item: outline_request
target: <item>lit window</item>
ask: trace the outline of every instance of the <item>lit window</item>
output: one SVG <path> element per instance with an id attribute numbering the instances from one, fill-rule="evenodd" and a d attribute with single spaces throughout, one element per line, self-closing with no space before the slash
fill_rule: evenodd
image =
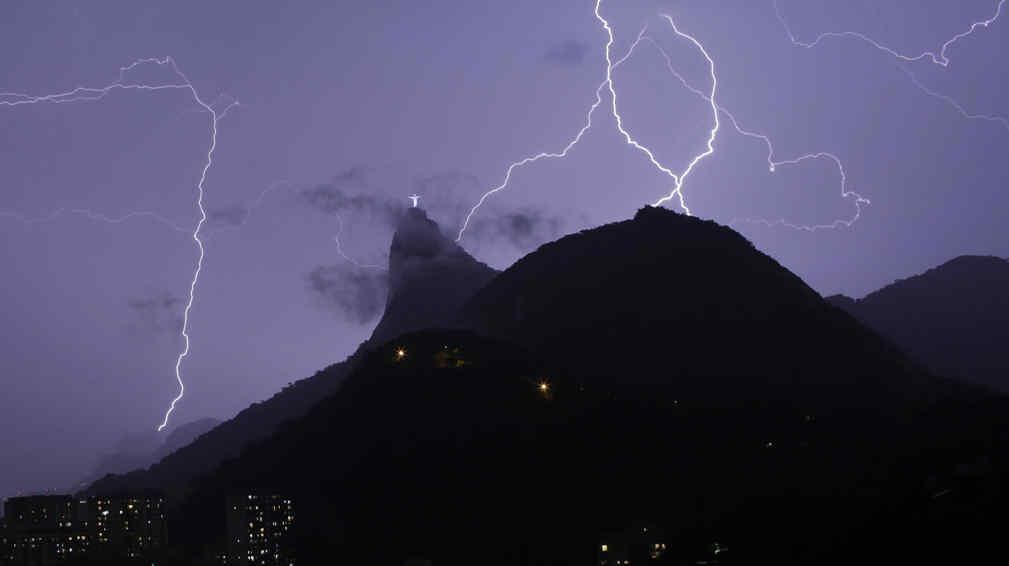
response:
<path id="1" fill-rule="evenodd" d="M 601 552 L 608 552 L 608 545 L 606 544 L 602 544 L 601 547 Z"/>

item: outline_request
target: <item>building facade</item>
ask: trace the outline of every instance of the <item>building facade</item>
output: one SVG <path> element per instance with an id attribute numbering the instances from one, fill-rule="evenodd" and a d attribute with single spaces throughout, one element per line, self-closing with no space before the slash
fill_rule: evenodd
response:
<path id="1" fill-rule="evenodd" d="M 131 558 L 139 558 L 157 555 L 167 544 L 167 527 L 165 519 L 165 504 L 164 497 L 157 493 L 127 495 L 115 497 L 95 497 L 88 500 L 89 506 L 88 510 L 90 530 L 93 536 L 93 550 L 96 555 Z"/>
<path id="2" fill-rule="evenodd" d="M 69 495 L 41 495 L 11 498 L 4 503 L 5 519 L 0 535 L 0 565 L 39 566 L 72 562 L 87 558 L 97 562 L 148 558 L 155 557 L 165 547 L 167 540 L 164 510 L 164 499 L 159 493 L 113 497 L 76 498 Z"/>
<path id="3" fill-rule="evenodd" d="M 25 497 L 17 497 L 6 500 L 4 505 L 5 517 L 2 535 L 3 548 L 0 552 L 0 563 L 30 566 L 61 563 L 87 555 L 92 541 L 80 509 L 87 504 L 68 495 L 40 495 Z"/>
<path id="4" fill-rule="evenodd" d="M 226 511 L 227 553 L 225 559 L 229 564 L 242 564 L 262 566 L 291 566 L 295 565 L 293 530 L 295 517 L 293 504 L 290 499 L 277 495 L 260 495 L 248 494 L 239 496 L 229 496 L 226 500 Z"/>

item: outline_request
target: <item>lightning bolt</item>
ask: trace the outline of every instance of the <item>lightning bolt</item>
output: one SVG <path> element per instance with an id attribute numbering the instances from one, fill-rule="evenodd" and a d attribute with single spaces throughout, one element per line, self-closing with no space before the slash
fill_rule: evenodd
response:
<path id="1" fill-rule="evenodd" d="M 333 236 L 333 240 L 336 246 L 338 254 L 346 261 L 358 268 L 365 269 L 384 269 L 384 265 L 380 264 L 364 263 L 357 260 L 347 254 L 343 249 L 340 237 L 342 234 L 344 228 L 344 224 L 342 216 L 338 212 L 335 216 L 338 222 L 338 230 L 337 234 Z"/>
<path id="2" fill-rule="evenodd" d="M 905 62 L 916 62 L 929 59 L 932 63 L 946 68 L 951 62 L 947 55 L 948 50 L 955 44 L 971 35 L 979 28 L 987 28 L 998 20 L 1006 0 L 999 0 L 994 14 L 989 18 L 973 22 L 968 29 L 955 35 L 942 44 L 938 52 L 926 51 L 913 55 L 904 54 L 864 34 L 852 31 L 826 32 L 820 34 L 810 42 L 806 42 L 799 40 L 790 27 L 780 9 L 778 0 L 773 0 L 773 4 L 777 18 L 783 27 L 793 45 L 808 49 L 814 48 L 826 39 L 843 38 L 855 39 L 866 43 L 877 49 Z"/>
<path id="3" fill-rule="evenodd" d="M 720 114 L 726 115 L 737 132 L 744 136 L 759 139 L 766 145 L 769 170 L 774 173 L 781 166 L 796 165 L 808 160 L 828 159 L 836 166 L 841 182 L 841 197 L 854 199 L 856 210 L 853 218 L 837 220 L 829 224 L 811 225 L 794 224 L 783 220 L 739 219 L 733 222 L 748 222 L 811 231 L 852 225 L 860 216 L 863 205 L 868 205 L 871 201 L 847 189 L 847 178 L 843 163 L 836 155 L 828 152 L 819 152 L 785 160 L 776 160 L 773 143 L 768 136 L 742 129 L 735 116 L 716 102 L 718 83 L 715 62 L 701 42 L 693 36 L 681 30 L 670 15 L 661 14 L 676 36 L 691 43 L 701 53 L 708 65 L 712 88 L 706 93 L 689 84 L 674 68 L 668 55 L 653 39 L 645 35 L 647 28 L 643 28 L 624 56 L 614 62 L 612 55 L 615 36 L 612 26 L 601 12 L 602 0 L 596 0 L 594 14 L 607 35 L 605 50 L 606 70 L 605 79 L 596 90 L 596 100 L 589 108 L 585 124 L 560 152 L 540 152 L 509 164 L 502 183 L 483 194 L 467 215 L 458 233 L 456 242 L 461 240 L 473 216 L 489 197 L 507 188 L 515 170 L 544 159 L 564 158 L 580 141 L 593 124 L 593 114 L 602 103 L 602 90 L 609 90 L 610 110 L 617 130 L 627 144 L 643 154 L 655 169 L 672 180 L 673 184 L 671 191 L 653 203 L 653 206 L 660 206 L 674 199 L 687 215 L 692 213 L 684 198 L 683 189 L 688 178 L 701 162 L 715 153 L 715 144 L 721 125 Z M 665 59 L 668 68 L 686 88 L 701 96 L 710 105 L 713 124 L 708 134 L 704 151 L 693 156 L 683 170 L 678 173 L 662 163 L 651 149 L 637 140 L 625 127 L 618 107 L 618 95 L 613 76 L 614 70 L 630 57 L 641 41 L 647 41 L 657 48 Z"/>
<path id="4" fill-rule="evenodd" d="M 208 103 L 203 100 L 192 83 L 171 57 L 139 59 L 124 67 L 120 67 L 117 81 L 100 88 L 79 86 L 67 91 L 43 95 L 32 95 L 14 92 L 0 92 L 0 106 L 14 107 L 35 104 L 64 104 L 99 101 L 114 91 L 144 91 L 187 90 L 195 103 L 210 116 L 210 142 L 197 186 L 197 198 L 196 203 L 200 217 L 190 234 L 198 250 L 198 258 L 190 281 L 188 297 L 183 314 L 183 325 L 181 330 L 184 346 L 176 359 L 174 370 L 179 389 L 177 396 L 173 398 L 156 430 L 161 431 L 167 426 L 169 419 L 185 392 L 185 385 L 182 376 L 182 365 L 190 351 L 189 318 L 195 299 L 196 289 L 205 258 L 205 248 L 200 232 L 207 219 L 207 212 L 204 206 L 205 186 L 207 175 L 213 163 L 213 158 L 217 145 L 218 123 L 234 107 L 239 105 L 238 100 L 232 100 L 220 110 L 215 108 L 217 100 Z M 132 81 L 128 79 L 130 72 L 143 65 L 153 65 L 171 70 L 177 82 L 151 83 Z M 113 218 L 87 210 L 79 209 L 70 212 L 99 221 L 117 224 L 132 218 L 142 216 L 151 217 L 176 229 L 180 228 L 157 214 L 148 212 L 133 212 L 119 218 Z M 44 219 L 30 219 L 11 212 L 3 215 L 17 218 L 28 223 L 52 219 L 63 213 L 57 211 Z"/>
<path id="5" fill-rule="evenodd" d="M 807 49 L 815 48 L 825 40 L 832 39 L 853 39 L 866 43 L 876 49 L 891 56 L 904 63 L 912 63 L 926 60 L 946 69 L 952 64 L 946 52 L 955 44 L 971 35 L 980 28 L 987 28 L 996 22 L 1002 14 L 1006 0 L 999 0 L 993 15 L 986 19 L 972 22 L 968 29 L 955 35 L 942 44 L 938 52 L 926 51 L 911 55 L 900 52 L 864 34 L 852 31 L 830 32 L 820 33 L 812 42 L 804 42 L 797 38 L 780 9 L 778 0 L 773 0 L 774 10 L 777 18 L 794 46 Z M 980 120 L 998 123 L 1009 132 L 1009 119 L 1001 115 L 972 113 L 965 109 L 963 105 L 952 97 L 925 86 L 911 71 L 902 66 L 900 68 L 916 87 L 925 94 L 946 103 L 967 120 Z"/>
<path id="6" fill-rule="evenodd" d="M 122 224 L 128 221 L 139 218 L 146 218 L 151 219 L 175 231 L 189 234 L 192 230 L 181 226 L 166 218 L 154 212 L 148 211 L 135 211 L 116 217 L 112 217 L 105 214 L 87 209 L 64 209 L 60 208 L 42 217 L 30 217 L 12 210 L 0 209 L 0 217 L 9 218 L 16 220 L 26 225 L 42 224 L 54 221 L 68 214 L 80 216 L 93 221 L 109 224 Z"/>
<path id="7" fill-rule="evenodd" d="M 181 331 L 184 341 L 184 347 L 177 357 L 175 367 L 175 375 L 179 388 L 178 394 L 171 402 L 157 431 L 162 431 L 167 425 L 168 421 L 178 402 L 184 397 L 185 387 L 181 372 L 182 363 L 189 353 L 191 340 L 188 331 L 190 312 L 194 303 L 196 287 L 202 268 L 205 256 L 204 244 L 200 237 L 200 231 L 207 219 L 207 213 L 203 202 L 205 194 L 204 187 L 207 175 L 213 163 L 213 156 L 217 146 L 218 122 L 238 101 L 232 101 L 220 114 L 202 100 L 186 76 L 178 69 L 173 60 L 168 59 L 176 73 L 183 79 L 195 102 L 210 114 L 211 141 L 206 154 L 206 158 L 197 187 L 198 192 L 197 201 L 200 217 L 192 234 L 192 238 L 199 251 L 197 262 L 189 287 L 188 299 L 184 309 L 183 324 Z"/>
<path id="8" fill-rule="evenodd" d="M 473 216 L 489 197 L 507 188 L 515 170 L 538 161 L 548 159 L 558 159 L 566 157 L 571 150 L 580 142 L 583 137 L 591 128 L 593 124 L 593 116 L 596 110 L 602 103 L 602 92 L 608 82 L 604 80 L 595 90 L 595 100 L 591 105 L 586 115 L 585 123 L 572 139 L 558 152 L 542 152 L 511 163 L 507 169 L 503 181 L 499 185 L 484 193 L 478 201 L 471 209 L 467 215 L 457 235 L 456 242 L 461 240 Z M 631 55 L 638 42 L 636 41 L 628 50 L 624 57 L 612 64 L 607 65 L 611 67 L 619 65 Z M 642 37 L 645 31 L 644 27 L 638 37 Z M 609 76 L 611 71 L 609 68 L 606 75 Z"/>
<path id="9" fill-rule="evenodd" d="M 714 125 L 708 135 L 706 149 L 692 158 L 682 173 L 677 175 L 667 166 L 661 163 L 653 151 L 638 141 L 624 126 L 624 119 L 616 106 L 616 89 L 613 85 L 613 65 L 609 58 L 613 43 L 613 29 L 599 11 L 603 0 L 598 0 L 595 5 L 595 16 L 606 31 L 606 79 L 605 84 L 609 89 L 609 97 L 613 118 L 618 129 L 626 142 L 646 155 L 653 166 L 673 181 L 673 189 L 669 194 L 655 202 L 652 206 L 661 206 L 677 197 L 681 209 L 688 214 L 692 214 L 683 199 L 683 184 L 694 168 L 701 160 L 714 152 L 714 140 L 718 133 L 719 124 L 717 107 L 714 102 L 714 94 L 718 87 L 718 79 L 714 73 L 714 64 L 703 45 L 692 36 L 680 31 L 672 17 L 662 14 L 675 33 L 691 42 L 700 50 L 708 64 L 711 75 L 711 93 L 708 97 L 714 121 Z M 643 36 L 639 32 L 638 39 L 632 46 L 636 46 Z"/>
<path id="10" fill-rule="evenodd" d="M 967 111 L 960 103 L 950 96 L 943 94 L 931 89 L 923 84 L 910 70 L 901 66 L 900 70 L 905 73 L 911 82 L 918 88 L 926 94 L 948 104 L 965 119 L 972 120 L 980 120 L 999 124 L 1009 132 L 1009 119 L 1000 115 L 988 114 L 980 114 Z"/>
<path id="11" fill-rule="evenodd" d="M 558 159 L 566 157 L 592 127 L 594 113 L 602 105 L 604 88 L 609 91 L 611 103 L 610 107 L 617 129 L 627 144 L 644 154 L 653 167 L 673 180 L 674 188 L 669 198 L 659 199 L 663 202 L 679 194 L 680 205 L 686 213 L 691 214 L 680 193 L 682 182 L 681 175 L 677 174 L 658 160 L 653 151 L 636 140 L 623 125 L 623 120 L 618 110 L 616 89 L 613 83 L 613 71 L 629 58 L 642 40 L 647 28 L 642 28 L 637 37 L 622 57 L 614 62 L 612 52 L 615 39 L 613 29 L 601 13 L 602 0 L 596 0 L 594 13 L 607 35 L 607 42 L 605 48 L 606 69 L 605 78 L 596 89 L 595 98 L 587 113 L 585 123 L 572 139 L 559 152 L 543 152 L 526 157 L 510 164 L 501 183 L 483 194 L 467 215 L 457 235 L 456 242 L 461 240 L 473 216 L 489 197 L 507 188 L 515 170 L 536 162 L 547 159 Z M 690 169 L 704 156 L 691 161 Z"/>
<path id="12" fill-rule="evenodd" d="M 855 208 L 854 215 L 848 219 L 838 219 L 831 223 L 808 225 L 791 223 L 782 219 L 773 221 L 753 218 L 740 218 L 732 220 L 729 224 L 746 223 L 755 223 L 772 227 L 783 226 L 798 230 L 812 231 L 842 227 L 849 227 L 860 218 L 862 206 L 872 204 L 867 198 L 847 188 L 847 176 L 844 165 L 839 157 L 829 152 L 818 152 L 806 154 L 790 159 L 779 160 L 775 158 L 776 152 L 772 140 L 768 135 L 744 129 L 734 114 L 723 106 L 716 103 L 713 98 L 687 81 L 675 68 L 667 51 L 653 37 L 645 36 L 644 38 L 663 58 L 667 69 L 681 84 L 684 88 L 713 105 L 718 111 L 726 116 L 737 133 L 744 137 L 760 140 L 766 148 L 766 160 L 769 172 L 774 174 L 780 167 L 797 165 L 808 160 L 829 160 L 836 169 L 840 182 L 841 195 L 843 199 L 852 198 Z"/>

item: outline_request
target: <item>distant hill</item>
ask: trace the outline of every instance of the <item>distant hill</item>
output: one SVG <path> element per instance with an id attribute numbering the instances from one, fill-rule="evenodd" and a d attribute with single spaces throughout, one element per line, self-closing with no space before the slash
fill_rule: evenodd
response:
<path id="1" fill-rule="evenodd" d="M 118 474 L 98 481 L 89 488 L 90 492 L 105 493 L 161 487 L 175 493 L 181 493 L 193 478 L 211 472 L 225 460 L 238 456 L 244 448 L 273 434 L 281 423 L 302 416 L 311 406 L 338 390 L 343 379 L 371 344 L 377 345 L 391 338 L 413 330 L 453 325 L 459 306 L 495 274 L 494 270 L 478 262 L 442 233 L 420 208 L 411 208 L 400 219 L 390 247 L 390 286 L 386 309 L 371 338 L 343 362 L 330 366 L 308 378 L 292 383 L 267 400 L 251 405 L 233 418 L 199 434 L 196 440 L 163 452 L 152 464 L 146 459 L 132 460 L 107 471 Z"/>
<path id="2" fill-rule="evenodd" d="M 210 418 L 204 418 L 177 426 L 172 431 L 165 439 L 154 455 L 152 462 L 156 462 L 175 451 L 189 444 L 207 432 L 221 424 L 220 419 Z"/>
<path id="3" fill-rule="evenodd" d="M 347 363 L 330 366 L 308 378 L 293 383 L 263 402 L 255 403 L 199 437 L 193 442 L 174 451 L 148 467 L 117 475 L 108 476 L 92 484 L 86 491 L 90 493 L 114 493 L 154 488 L 163 489 L 172 494 L 182 493 L 192 478 L 212 471 L 224 460 L 237 456 L 243 448 L 272 434 L 280 423 L 304 414 L 315 403 L 335 391 L 346 371 Z"/>
<path id="4" fill-rule="evenodd" d="M 633 382 L 682 384 L 683 394 L 729 403 L 771 398 L 786 390 L 792 397 L 799 390 L 826 403 L 849 406 L 872 405 L 887 395 L 909 398 L 926 393 L 919 368 L 894 348 L 841 311 L 829 305 L 809 286 L 730 228 L 656 208 L 644 208 L 632 219 L 565 237 L 522 258 L 474 296 L 464 309 L 469 325 L 486 334 L 521 344 L 542 356 L 561 359 L 581 373 Z M 721 380 L 727 376 L 742 378 L 728 391 Z"/>
<path id="5" fill-rule="evenodd" d="M 139 434 L 129 435 L 121 439 L 107 452 L 100 454 L 92 467 L 74 487 L 75 490 L 89 485 L 93 482 L 110 474 L 122 474 L 138 468 L 146 467 L 155 461 L 154 456 L 164 439 L 152 429 Z"/>
<path id="6" fill-rule="evenodd" d="M 1009 452 L 1007 400 L 974 388 L 934 378 L 883 339 L 826 302 L 800 280 L 727 227 L 649 207 L 630 220 L 572 235 L 538 249 L 496 277 L 468 301 L 458 319 L 478 332 L 434 330 L 403 335 L 363 353 L 339 390 L 194 484 L 175 530 L 190 548 L 205 551 L 223 543 L 223 498 L 228 494 L 281 493 L 296 500 L 300 562 L 399 564 L 410 558 L 441 564 L 530 564 L 597 563 L 601 534 L 645 520 L 672 534 L 662 563 L 823 564 L 956 561 L 999 549 Z"/>
<path id="7" fill-rule="evenodd" d="M 124 474 L 133 470 L 146 468 L 172 452 L 187 445 L 204 433 L 218 425 L 221 421 L 211 418 L 205 418 L 177 426 L 166 435 L 151 432 L 128 436 L 119 441 L 112 451 L 102 455 L 92 469 L 72 490 L 85 488 L 94 482 L 111 474 Z"/>
<path id="8" fill-rule="evenodd" d="M 861 321 L 895 343 L 935 372 L 947 376 L 964 378 L 1009 392 L 1009 355 L 1006 350 L 1009 340 L 1009 260 L 988 256 L 961 256 L 919 275 L 897 281 L 858 300 L 841 295 L 830 297 L 829 301 L 852 314 Z"/>

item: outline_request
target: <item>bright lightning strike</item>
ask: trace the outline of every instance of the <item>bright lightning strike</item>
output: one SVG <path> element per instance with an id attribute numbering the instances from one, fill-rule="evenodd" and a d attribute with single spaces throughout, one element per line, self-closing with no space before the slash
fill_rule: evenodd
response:
<path id="1" fill-rule="evenodd" d="M 159 432 L 166 427 L 169 419 L 177 404 L 184 397 L 185 387 L 181 374 L 181 366 L 184 359 L 188 356 L 190 349 L 190 337 L 188 333 L 189 316 L 195 299 L 195 290 L 202 268 L 205 256 L 205 250 L 203 242 L 200 238 L 200 231 L 207 218 L 207 213 L 203 203 L 205 191 L 204 186 L 207 174 L 213 163 L 213 156 L 217 144 L 218 122 L 237 101 L 225 107 L 220 115 L 200 98 L 196 90 L 188 79 L 177 67 L 172 59 L 167 59 L 171 64 L 174 70 L 184 81 L 192 95 L 195 102 L 210 114 L 211 120 L 211 141 L 206 154 L 206 158 L 197 187 L 198 191 L 197 204 L 200 214 L 200 218 L 192 234 L 193 239 L 199 250 L 197 262 L 190 284 L 188 298 L 184 311 L 183 324 L 181 332 L 184 339 L 184 347 L 177 357 L 175 368 L 175 374 L 179 387 L 179 393 L 172 401 L 164 416 L 162 423 L 156 428 Z"/>
<path id="2" fill-rule="evenodd" d="M 807 42 L 797 39 L 786 19 L 782 13 L 777 0 L 773 0 L 776 17 L 794 46 L 809 49 L 815 48 L 825 40 L 835 38 L 849 38 L 861 41 L 905 63 L 928 61 L 945 68 L 952 64 L 946 52 L 955 44 L 971 35 L 980 28 L 987 28 L 996 22 L 1002 14 L 1006 0 L 999 0 L 993 15 L 986 19 L 973 22 L 966 30 L 955 35 L 944 43 L 938 52 L 926 51 L 913 55 L 902 53 L 858 32 L 849 31 L 820 33 L 813 41 Z M 908 69 L 900 67 L 916 87 L 925 94 L 948 104 L 963 117 L 970 120 L 980 120 L 998 123 L 1009 131 L 1009 119 L 998 115 L 973 113 L 966 110 L 962 104 L 950 96 L 936 91 L 926 86 Z"/>
<path id="3" fill-rule="evenodd" d="M 811 231 L 850 226 L 859 219 L 863 205 L 871 204 L 867 198 L 847 188 L 847 175 L 842 161 L 835 154 L 827 152 L 810 153 L 786 160 L 775 159 L 776 152 L 772 141 L 769 136 L 742 128 L 734 114 L 724 107 L 714 102 L 713 98 L 687 81 L 675 68 L 669 55 L 662 46 L 651 37 L 645 36 L 644 40 L 657 50 L 664 60 L 668 71 L 689 91 L 713 105 L 718 111 L 726 116 L 737 133 L 743 136 L 761 141 L 767 147 L 766 160 L 769 171 L 773 173 L 783 166 L 796 165 L 805 161 L 824 159 L 831 161 L 836 168 L 840 180 L 841 196 L 845 199 L 852 198 L 855 208 L 855 214 L 850 219 L 840 219 L 828 224 L 805 225 L 792 223 L 782 220 L 771 221 L 763 219 L 753 219 L 749 218 L 733 220 L 730 224 L 741 223 L 755 223 L 771 226 L 784 226 L 798 230 Z"/>
<path id="4" fill-rule="evenodd" d="M 595 111 L 602 103 L 602 90 L 608 82 L 604 81 L 596 89 L 596 96 L 586 115 L 586 121 L 584 125 L 560 152 L 543 152 L 524 158 L 509 165 L 502 183 L 483 194 L 467 215 L 457 235 L 456 242 L 460 241 L 468 226 L 473 216 L 490 196 L 505 189 L 509 185 L 513 172 L 517 169 L 544 159 L 553 159 L 564 158 L 579 143 L 586 132 L 590 130 L 593 123 L 593 115 Z M 633 51 L 635 43 L 624 57 L 613 66 L 626 59 Z"/>
<path id="5" fill-rule="evenodd" d="M 191 235 L 199 253 L 189 287 L 188 299 L 184 309 L 181 334 L 184 341 L 184 347 L 177 357 L 174 370 L 179 389 L 177 396 L 172 400 L 157 430 L 161 431 L 167 426 L 169 418 L 186 392 L 181 370 L 183 361 L 190 353 L 189 319 L 195 298 L 196 288 L 205 258 L 204 242 L 201 238 L 201 230 L 208 218 L 204 203 L 206 177 L 212 165 L 217 143 L 217 124 L 238 102 L 233 100 L 220 110 L 215 109 L 216 100 L 208 104 L 203 100 L 191 82 L 170 56 L 162 59 L 152 58 L 139 59 L 119 70 L 118 80 L 109 85 L 99 88 L 79 86 L 69 91 L 37 96 L 13 92 L 0 92 L 0 106 L 14 107 L 33 104 L 63 104 L 98 101 L 115 91 L 144 91 L 185 90 L 189 92 L 194 102 L 209 114 L 211 138 L 197 186 L 197 205 L 200 217 Z M 143 65 L 153 65 L 169 68 L 178 81 L 159 84 L 132 81 L 128 79 L 129 72 Z M 173 227 L 179 228 L 154 213 L 136 212 L 117 219 L 84 210 L 71 211 L 98 221 L 118 223 L 135 216 L 150 216 Z M 4 214 L 29 222 L 34 222 L 14 213 Z M 48 218 L 56 217 L 62 211 L 58 211 Z"/>
<path id="6" fill-rule="evenodd" d="M 594 13 L 607 33 L 607 41 L 605 49 L 606 63 L 606 75 L 602 83 L 597 87 L 595 100 L 588 110 L 585 124 L 560 152 L 543 152 L 524 158 L 509 165 L 502 183 L 483 194 L 467 215 L 458 233 L 456 242 L 461 240 L 473 216 L 490 196 L 507 188 L 516 169 L 546 159 L 557 159 L 566 157 L 592 127 L 594 113 L 602 103 L 602 90 L 608 89 L 611 100 L 611 111 L 618 130 L 624 138 L 627 144 L 644 153 L 652 165 L 662 173 L 673 180 L 675 188 L 671 194 L 680 196 L 680 203 L 685 212 L 691 213 L 679 193 L 682 182 L 681 177 L 660 162 L 651 150 L 637 141 L 624 127 L 619 113 L 616 99 L 617 95 L 612 76 L 613 71 L 631 56 L 647 30 L 643 28 L 624 56 L 614 62 L 612 55 L 612 48 L 615 41 L 613 30 L 608 21 L 601 14 L 602 0 L 596 0 Z"/>
<path id="7" fill-rule="evenodd" d="M 674 176 L 675 182 L 675 187 L 671 193 L 655 202 L 652 206 L 660 206 L 677 195 L 681 206 L 689 215 L 690 211 L 685 205 L 682 190 L 683 185 L 690 174 L 698 163 L 714 153 L 714 145 L 720 126 L 718 106 L 715 100 L 715 96 L 718 84 L 714 62 L 701 43 L 695 38 L 680 31 L 671 16 L 666 15 L 661 16 L 667 20 L 676 35 L 689 41 L 701 52 L 708 63 L 712 82 L 710 94 L 707 98 L 711 106 L 714 123 L 707 141 L 707 149 L 693 158 L 683 172 L 678 177 Z M 616 116 L 616 98 L 614 93 L 613 101 L 614 107 L 614 113 Z M 606 27 L 612 42 L 612 32 L 607 23 Z M 612 80 L 610 80 L 611 91 L 613 89 Z"/>
<path id="8" fill-rule="evenodd" d="M 461 240 L 473 216 L 490 196 L 507 188 L 515 170 L 544 159 L 564 158 L 580 141 L 593 124 L 593 114 L 602 103 L 602 90 L 609 90 L 610 108 L 616 128 L 626 143 L 643 154 L 654 168 L 672 180 L 674 186 L 668 194 L 654 202 L 652 206 L 660 206 L 675 199 L 682 210 L 689 215 L 691 211 L 684 198 L 683 189 L 688 178 L 701 162 L 715 153 L 715 144 L 721 125 L 719 114 L 726 114 L 737 132 L 744 136 L 761 140 L 767 147 L 767 161 L 771 173 L 781 166 L 794 165 L 808 160 L 821 159 L 831 160 L 836 167 L 841 181 L 841 197 L 853 199 L 856 210 L 853 218 L 834 221 L 830 224 L 810 225 L 795 224 L 782 220 L 742 219 L 737 222 L 751 222 L 811 231 L 852 225 L 859 218 L 863 205 L 869 205 L 869 200 L 847 189 L 847 180 L 843 163 L 836 155 L 826 152 L 813 153 L 787 160 L 776 160 L 773 144 L 768 136 L 742 129 L 735 116 L 716 102 L 718 83 L 715 62 L 699 40 L 679 29 L 672 17 L 665 14 L 661 16 L 670 26 L 676 36 L 691 43 L 701 54 L 708 64 L 711 81 L 711 91 L 704 92 L 692 86 L 674 69 L 667 53 L 652 39 L 644 35 L 647 29 L 642 29 L 623 57 L 614 62 L 612 54 L 615 37 L 612 26 L 601 12 L 602 0 L 596 0 L 594 14 L 608 36 L 605 48 L 606 77 L 596 90 L 596 98 L 588 111 L 585 124 L 560 152 L 541 152 L 509 164 L 502 183 L 483 194 L 467 215 L 458 233 L 456 241 Z M 618 95 L 612 72 L 629 58 L 642 40 L 647 40 L 658 49 L 666 61 L 667 67 L 685 87 L 701 97 L 710 105 L 713 124 L 708 134 L 704 151 L 693 156 L 681 172 L 676 172 L 661 162 L 652 150 L 634 138 L 624 125 L 618 104 Z"/>
<path id="9" fill-rule="evenodd" d="M 778 0 L 774 0 L 773 4 L 777 18 L 787 33 L 791 42 L 796 46 L 808 49 L 814 48 L 825 40 L 835 38 L 853 38 L 864 42 L 879 50 L 905 62 L 913 62 L 928 60 L 937 65 L 944 67 L 949 66 L 951 62 L 947 55 L 948 50 L 955 44 L 971 35 L 979 28 L 987 28 L 998 20 L 1007 0 L 999 0 L 994 14 L 989 18 L 973 22 L 968 29 L 955 35 L 942 44 L 938 52 L 926 51 L 913 55 L 904 54 L 862 33 L 853 31 L 825 32 L 818 35 L 813 41 L 805 42 L 798 39 L 791 29 L 779 7 Z"/>

